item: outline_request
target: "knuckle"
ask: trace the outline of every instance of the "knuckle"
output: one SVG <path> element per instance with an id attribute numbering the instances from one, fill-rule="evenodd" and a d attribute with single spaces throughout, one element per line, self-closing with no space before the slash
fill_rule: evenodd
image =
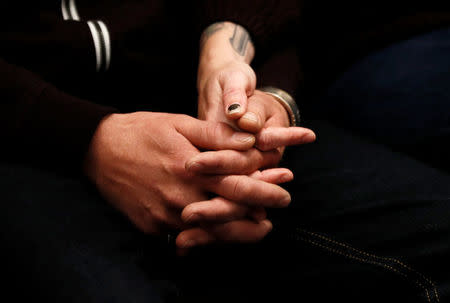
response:
<path id="1" fill-rule="evenodd" d="M 214 128 L 214 134 L 213 132 L 214 138 L 218 138 L 223 137 L 223 135 L 227 132 L 228 128 L 227 128 L 226 124 L 222 123 L 217 123 Z"/>
<path id="2" fill-rule="evenodd" d="M 179 208 L 183 207 L 185 203 L 185 199 L 181 193 L 177 190 L 171 190 L 166 194 L 166 198 L 167 204 L 168 205 L 172 207 Z"/>
<path id="3" fill-rule="evenodd" d="M 239 95 L 241 95 L 242 89 L 242 88 L 234 86 L 232 87 L 227 87 L 223 92 L 223 98 L 226 99 Z"/>
<path id="4" fill-rule="evenodd" d="M 203 165 L 208 168 L 209 171 L 212 172 L 223 171 L 227 169 L 227 164 L 223 157 L 224 156 L 220 154 L 216 154 L 218 155 L 215 155 L 209 159 L 208 160 L 199 162 L 202 166 Z"/>
<path id="5" fill-rule="evenodd" d="M 220 123 L 210 123 L 212 124 L 208 124 L 204 129 L 204 137 L 206 142 L 210 142 L 216 139 L 220 135 L 221 131 L 221 127 Z"/>
<path id="6" fill-rule="evenodd" d="M 224 123 L 218 122 L 220 123 L 214 123 L 211 127 L 207 127 L 206 135 L 207 137 L 208 142 L 215 142 L 216 144 L 220 144 L 215 148 L 219 149 L 223 144 L 223 140 L 228 137 L 230 136 L 230 128 Z"/>
<path id="7" fill-rule="evenodd" d="M 249 192 L 249 185 L 247 181 L 241 176 L 239 176 L 234 179 L 232 186 L 232 190 L 231 195 L 233 199 L 237 199 L 238 200 L 242 199 L 242 197 L 244 197 L 248 196 Z"/>
<path id="8" fill-rule="evenodd" d="M 181 216 L 184 221 L 188 221 L 194 217 L 195 216 L 199 216 L 201 213 L 202 212 L 198 210 L 196 206 L 192 205 L 193 206 L 189 205 L 188 206 L 187 205 L 183 211 Z"/>
<path id="9" fill-rule="evenodd" d="M 182 114 L 174 114 L 174 120 L 177 121 L 188 122 L 192 121 L 192 117 L 188 116 L 190 115 Z"/>
<path id="10" fill-rule="evenodd" d="M 242 155 L 241 155 L 234 160 L 234 163 L 235 161 L 237 167 L 241 167 L 243 171 L 243 173 L 252 173 L 254 172 L 260 167 L 261 163 L 261 157 L 260 152 L 254 149 L 249 153 Z"/>
<path id="11" fill-rule="evenodd" d="M 273 138 L 263 131 L 257 136 L 257 146 L 259 150 L 265 151 L 269 150 L 273 142 Z"/>

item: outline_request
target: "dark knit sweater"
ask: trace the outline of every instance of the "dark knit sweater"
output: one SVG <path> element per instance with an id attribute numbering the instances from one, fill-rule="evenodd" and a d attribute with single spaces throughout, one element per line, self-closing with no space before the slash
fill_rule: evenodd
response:
<path id="1" fill-rule="evenodd" d="M 4 143 L 1 155 L 7 161 L 29 162 L 74 172 L 78 170 L 99 121 L 107 114 L 118 111 L 144 110 L 195 113 L 195 79 L 200 32 L 209 24 L 219 21 L 229 21 L 237 23 L 248 29 L 256 46 L 256 56 L 253 64 L 258 76 L 258 85 L 278 86 L 294 94 L 300 91 L 302 96 L 314 97 L 341 71 L 353 61 L 375 49 L 422 32 L 450 24 L 450 9 L 441 4 L 403 5 L 401 1 L 394 7 L 387 1 L 363 1 L 359 4 L 343 1 L 251 1 L 235 0 L 182 2 L 155 0 L 140 1 L 98 0 L 75 0 L 81 21 L 64 21 L 61 9 L 61 1 L 49 1 L 27 1 L 19 7 L 4 3 L 0 4 L 0 95 L 2 114 L 0 121 L 1 138 Z M 94 42 L 86 20 L 102 20 L 108 28 L 112 44 L 111 66 L 107 72 L 97 72 Z"/>

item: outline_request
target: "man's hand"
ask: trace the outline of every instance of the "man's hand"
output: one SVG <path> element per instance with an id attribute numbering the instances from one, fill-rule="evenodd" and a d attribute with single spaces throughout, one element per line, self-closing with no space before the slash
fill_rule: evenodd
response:
<path id="1" fill-rule="evenodd" d="M 204 149 L 216 154 L 218 159 L 225 162 L 218 166 L 232 167 L 233 158 L 227 159 L 220 155 L 230 149 L 237 151 L 248 151 L 256 141 L 253 135 L 234 131 L 226 124 L 202 121 L 182 115 L 142 112 L 130 114 L 115 114 L 108 116 L 101 122 L 94 135 L 84 164 L 85 172 L 96 185 L 105 199 L 127 216 L 141 230 L 150 234 L 159 234 L 167 230 L 189 228 L 189 222 L 184 222 L 181 218 L 182 209 L 193 202 L 208 201 L 208 193 L 212 193 L 227 201 L 251 207 L 286 207 L 290 202 L 290 195 L 279 186 L 263 181 L 267 180 L 276 183 L 282 182 L 290 172 L 286 170 L 277 169 L 251 177 L 240 174 L 241 168 L 228 174 L 195 174 L 190 171 L 190 166 L 195 167 L 195 162 L 189 161 L 201 154 L 199 149 Z M 266 219 L 253 224 L 251 231 L 257 237 L 269 231 Z M 248 240 L 248 233 L 234 240 Z M 231 216 L 226 210 L 215 216 Z"/>

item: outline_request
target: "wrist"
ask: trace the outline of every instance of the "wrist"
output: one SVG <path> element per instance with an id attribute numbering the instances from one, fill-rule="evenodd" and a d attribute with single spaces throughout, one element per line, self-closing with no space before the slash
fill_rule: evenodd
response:
<path id="1" fill-rule="evenodd" d="M 300 122 L 300 113 L 297 105 L 293 97 L 288 93 L 278 88 L 273 87 L 269 86 L 264 86 L 266 87 L 259 88 L 259 90 L 273 97 L 273 99 L 283 107 L 288 115 L 290 123 L 290 126 L 298 126 Z"/>
<path id="2" fill-rule="evenodd" d="M 83 171 L 86 176 L 94 183 L 96 183 L 97 162 L 102 153 L 101 149 L 105 148 L 104 144 L 106 140 L 109 135 L 110 124 L 117 118 L 122 114 L 109 114 L 102 119 L 99 123 L 92 137 L 87 151 L 84 158 L 83 165 Z"/>
<path id="3" fill-rule="evenodd" d="M 215 62 L 238 61 L 250 64 L 254 56 L 255 50 L 249 34 L 244 28 L 231 22 L 220 22 L 218 23 L 214 23 L 204 30 L 200 40 L 200 62 Z M 240 44 L 238 48 L 233 44 L 235 40 L 239 40 Z"/>

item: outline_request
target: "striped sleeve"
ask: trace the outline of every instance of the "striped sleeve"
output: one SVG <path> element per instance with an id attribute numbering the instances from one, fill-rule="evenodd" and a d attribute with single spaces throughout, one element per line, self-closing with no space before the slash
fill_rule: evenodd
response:
<path id="1" fill-rule="evenodd" d="M 111 60 L 111 51 L 112 47 L 110 35 L 108 28 L 104 21 L 100 20 L 91 20 L 85 21 L 80 17 L 75 0 L 61 0 L 61 10 L 62 16 L 65 21 L 77 21 L 81 22 L 86 23 L 89 28 L 92 38 L 94 48 L 93 50 L 95 53 L 96 63 L 95 68 L 97 72 L 104 71 L 108 71 L 110 66 Z"/>

